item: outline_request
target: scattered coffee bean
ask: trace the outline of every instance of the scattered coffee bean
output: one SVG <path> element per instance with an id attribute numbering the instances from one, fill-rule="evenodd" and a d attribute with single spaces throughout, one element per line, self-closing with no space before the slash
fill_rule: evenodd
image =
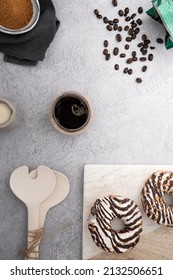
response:
<path id="1" fill-rule="evenodd" d="M 138 8 L 138 13 L 141 14 L 143 13 L 143 8 L 141 7 Z"/>
<path id="2" fill-rule="evenodd" d="M 105 57 L 106 60 L 108 61 L 110 59 L 111 55 L 108 53 Z"/>
<path id="3" fill-rule="evenodd" d="M 134 57 L 132 58 L 135 63 L 138 59 L 137 57 L 136 57 Z"/>
<path id="4" fill-rule="evenodd" d="M 97 15 L 97 18 L 102 19 L 103 18 L 102 15 L 98 14 L 100 15 Z"/>
<path id="5" fill-rule="evenodd" d="M 143 34 L 141 38 L 143 42 L 144 41 L 147 40 L 147 35 L 145 34 Z"/>
<path id="6" fill-rule="evenodd" d="M 114 24 L 114 29 L 115 31 L 118 30 L 118 24 Z"/>
<path id="7" fill-rule="evenodd" d="M 140 51 L 142 54 L 145 50 L 145 48 L 143 46 L 141 49 L 140 47 Z"/>
<path id="8" fill-rule="evenodd" d="M 148 56 L 148 60 L 151 61 L 153 60 L 153 54 L 149 54 Z"/>
<path id="9" fill-rule="evenodd" d="M 142 55 L 146 55 L 148 52 L 149 51 L 145 50 L 142 52 Z"/>
<path id="10" fill-rule="evenodd" d="M 129 17 L 128 15 L 125 19 L 126 22 L 130 21 L 131 19 L 130 15 Z"/>
<path id="11" fill-rule="evenodd" d="M 138 83 L 142 83 L 142 79 L 140 78 L 136 78 L 136 82 Z"/>
<path id="12" fill-rule="evenodd" d="M 95 9 L 94 11 L 95 15 L 99 15 L 99 13 L 98 9 Z"/>
<path id="13" fill-rule="evenodd" d="M 128 73 L 128 69 L 129 70 L 127 67 L 123 69 L 125 70 L 124 71 L 123 70 L 124 74 Z"/>
<path id="14" fill-rule="evenodd" d="M 119 70 L 119 65 L 117 64 L 115 64 L 114 68 L 116 69 L 114 70 Z"/>
<path id="15" fill-rule="evenodd" d="M 142 20 L 141 19 L 137 19 L 136 22 L 139 24 L 137 25 L 142 25 Z"/>
<path id="16" fill-rule="evenodd" d="M 112 0 L 112 3 L 115 8 L 118 4 L 117 0 Z"/>
<path id="17" fill-rule="evenodd" d="M 143 44 L 143 47 L 146 49 L 148 49 L 148 45 L 147 44 Z"/>
<path id="18" fill-rule="evenodd" d="M 110 20 L 108 21 L 109 25 L 113 26 L 114 24 L 112 20 Z"/>
<path id="19" fill-rule="evenodd" d="M 121 53 L 120 56 L 121 58 L 125 58 L 126 56 L 126 54 L 125 53 Z"/>
<path id="20" fill-rule="evenodd" d="M 126 16 L 129 12 L 129 8 L 127 6 L 124 11 L 124 15 Z"/>
<path id="21" fill-rule="evenodd" d="M 152 50 L 156 48 L 154 46 L 150 46 L 151 51 Z"/>
<path id="22" fill-rule="evenodd" d="M 132 58 L 128 58 L 126 61 L 127 64 L 131 64 L 133 61 L 133 59 Z"/>
<path id="23" fill-rule="evenodd" d="M 118 29 L 119 32 L 123 31 L 122 30 L 122 26 L 119 26 Z"/>
<path id="24" fill-rule="evenodd" d="M 158 37 L 156 41 L 158 42 L 156 43 L 162 44 L 163 43 L 163 39 L 159 38 Z"/>
<path id="25" fill-rule="evenodd" d="M 140 30 L 138 27 L 135 29 L 135 34 L 138 34 Z"/>
<path id="26" fill-rule="evenodd" d="M 127 43 L 124 48 L 127 50 L 129 49 L 129 45 Z"/>
<path id="27" fill-rule="evenodd" d="M 107 27 L 106 27 L 108 31 L 112 31 L 113 28 L 111 27 L 113 26 L 107 25 Z"/>
<path id="28" fill-rule="evenodd" d="M 135 33 L 134 29 L 132 28 L 131 28 L 128 30 L 128 34 L 131 35 Z"/>
<path id="29" fill-rule="evenodd" d="M 132 34 L 131 37 L 133 40 L 136 39 L 136 34 Z"/>
<path id="30" fill-rule="evenodd" d="M 117 42 L 121 42 L 122 40 L 122 36 L 119 34 L 117 34 L 116 37 Z"/>
<path id="31" fill-rule="evenodd" d="M 103 44 L 106 49 L 108 46 L 108 41 L 106 40 L 105 39 Z"/>
<path id="32" fill-rule="evenodd" d="M 151 41 L 149 39 L 145 39 L 147 40 L 144 40 L 144 44 L 148 44 L 146 45 L 150 44 Z"/>
<path id="33" fill-rule="evenodd" d="M 114 25 L 115 24 L 119 22 L 119 19 L 115 18 L 113 21 Z"/>
<path id="34" fill-rule="evenodd" d="M 108 49 L 104 49 L 103 52 L 104 55 L 107 55 L 108 53 Z"/>
<path id="35" fill-rule="evenodd" d="M 136 57 L 136 51 L 133 51 L 132 53 L 132 57 Z"/>
<path id="36" fill-rule="evenodd" d="M 131 37 L 126 37 L 126 39 L 124 39 L 128 42 L 131 42 L 132 41 Z"/>
<path id="37" fill-rule="evenodd" d="M 121 10 L 118 11 L 119 16 L 121 16 L 121 18 L 124 14 L 125 13 Z"/>
<path id="38" fill-rule="evenodd" d="M 115 47 L 113 50 L 113 54 L 116 55 L 118 55 L 119 51 L 119 48 Z"/>
<path id="39" fill-rule="evenodd" d="M 106 25 L 108 22 L 108 18 L 107 17 L 103 17 L 103 21 Z"/>
<path id="40" fill-rule="evenodd" d="M 134 13 L 131 15 L 131 19 L 134 19 L 136 15 L 136 13 Z"/>
<path id="41" fill-rule="evenodd" d="M 124 29 L 126 31 L 130 30 L 129 29 L 129 26 L 125 26 Z"/>
<path id="42" fill-rule="evenodd" d="M 139 47 L 143 47 L 143 43 L 142 42 L 137 45 Z"/>
<path id="43" fill-rule="evenodd" d="M 142 68 L 142 72 L 146 72 L 147 70 L 147 66 L 143 66 Z"/>
<path id="44" fill-rule="evenodd" d="M 140 57 L 140 61 L 144 62 L 145 61 L 147 60 L 146 57 Z"/>
<path id="45" fill-rule="evenodd" d="M 135 23 L 131 24 L 131 26 L 132 28 L 136 28 L 138 26 L 136 25 L 138 24 Z"/>
<path id="46" fill-rule="evenodd" d="M 129 68 L 128 73 L 130 76 L 133 72 L 133 70 L 131 69 L 130 70 Z"/>

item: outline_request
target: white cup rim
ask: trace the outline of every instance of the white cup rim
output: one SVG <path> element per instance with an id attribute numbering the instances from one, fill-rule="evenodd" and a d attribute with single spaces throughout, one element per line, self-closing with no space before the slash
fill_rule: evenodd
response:
<path id="1" fill-rule="evenodd" d="M 2 124 L 0 124 L 0 130 L 1 128 L 5 128 L 9 126 L 10 126 L 13 121 L 15 113 L 16 113 L 14 108 L 10 102 L 6 99 L 2 97 L 0 97 L 0 103 L 4 103 L 5 104 L 9 107 L 11 111 L 11 115 L 8 121 Z"/>

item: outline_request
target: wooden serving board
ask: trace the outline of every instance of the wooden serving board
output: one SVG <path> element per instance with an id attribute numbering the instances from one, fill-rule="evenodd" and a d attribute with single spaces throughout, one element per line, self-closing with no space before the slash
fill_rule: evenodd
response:
<path id="1" fill-rule="evenodd" d="M 147 217 L 142 207 L 141 200 L 141 191 L 146 181 L 151 174 L 159 170 L 166 170 L 173 171 L 173 165 L 85 165 L 84 172 L 84 188 L 83 211 L 83 259 L 131 259 L 135 260 L 164 259 L 168 260 L 173 259 L 173 228 L 164 227 L 159 225 Z M 101 249 L 96 246 L 91 237 L 88 227 L 88 217 L 90 213 L 90 210 L 97 198 L 101 198 L 110 195 L 115 194 L 134 200 L 139 207 L 143 218 L 143 234 L 137 246 L 123 254 L 106 253 Z"/>

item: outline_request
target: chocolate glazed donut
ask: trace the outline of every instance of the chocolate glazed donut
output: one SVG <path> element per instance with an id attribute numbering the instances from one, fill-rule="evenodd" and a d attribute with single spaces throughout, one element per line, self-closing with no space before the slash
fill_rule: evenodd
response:
<path id="1" fill-rule="evenodd" d="M 167 205 L 164 200 L 163 198 L 166 193 L 168 194 L 172 194 L 173 196 L 173 172 L 169 171 L 158 171 L 154 173 L 150 176 L 150 177 L 146 182 L 144 187 L 142 190 L 142 202 L 143 208 L 149 218 L 153 219 L 156 222 L 161 225 L 169 226 L 173 227 L 173 206 L 171 205 Z"/>
<path id="2" fill-rule="evenodd" d="M 138 207 L 135 202 L 127 198 L 122 197 L 117 195 L 111 195 L 101 199 L 97 199 L 91 209 L 91 215 L 90 213 L 88 228 L 91 234 L 93 240 L 97 246 L 108 252 L 123 253 L 132 248 L 138 243 L 142 229 L 142 217 Z M 111 227 L 111 222 L 114 218 L 118 218 L 123 220 L 125 224 L 124 229 L 118 232 Z"/>

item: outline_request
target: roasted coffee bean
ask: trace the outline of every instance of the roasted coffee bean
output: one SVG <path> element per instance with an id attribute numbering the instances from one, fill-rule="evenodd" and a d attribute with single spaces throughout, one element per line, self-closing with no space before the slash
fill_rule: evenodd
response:
<path id="1" fill-rule="evenodd" d="M 142 79 L 140 78 L 136 78 L 136 82 L 138 83 L 142 83 Z"/>
<path id="2" fill-rule="evenodd" d="M 147 44 L 143 44 L 143 47 L 146 49 L 148 49 L 148 45 Z"/>
<path id="3" fill-rule="evenodd" d="M 158 37 L 156 41 L 158 42 L 156 43 L 162 44 L 163 43 L 163 39 L 159 38 Z"/>
<path id="4" fill-rule="evenodd" d="M 116 69 L 114 70 L 119 70 L 119 65 L 117 64 L 115 64 L 114 68 Z"/>
<path id="5" fill-rule="evenodd" d="M 108 46 L 108 41 L 106 40 L 105 39 L 103 44 L 106 49 Z"/>
<path id="6" fill-rule="evenodd" d="M 137 24 L 136 23 L 132 23 L 131 26 L 132 28 L 136 28 L 137 26 Z"/>
<path id="7" fill-rule="evenodd" d="M 108 18 L 107 17 L 103 17 L 103 21 L 106 25 L 108 22 Z"/>
<path id="8" fill-rule="evenodd" d="M 150 44 L 151 41 L 149 39 L 145 39 L 147 40 L 144 40 L 144 44 L 148 44 L 146 45 Z"/>
<path id="9" fill-rule="evenodd" d="M 100 15 L 97 15 L 97 18 L 102 19 L 103 18 L 102 15 L 98 14 Z"/>
<path id="10" fill-rule="evenodd" d="M 108 31 L 112 31 L 113 28 L 111 27 L 113 26 L 107 25 L 106 27 Z"/>
<path id="11" fill-rule="evenodd" d="M 151 51 L 152 50 L 156 48 L 154 46 L 150 46 Z"/>
<path id="12" fill-rule="evenodd" d="M 132 53 L 132 57 L 136 57 L 136 51 L 133 51 Z"/>
<path id="13" fill-rule="evenodd" d="M 115 18 L 113 21 L 114 24 L 119 22 L 119 19 Z"/>
<path id="14" fill-rule="evenodd" d="M 142 52 L 142 55 L 146 55 L 148 52 L 149 51 L 145 50 Z"/>
<path id="15" fill-rule="evenodd" d="M 125 70 L 124 71 L 123 70 L 124 74 L 128 73 L 128 69 L 129 70 L 127 67 L 123 69 Z"/>
<path id="16" fill-rule="evenodd" d="M 108 53 L 105 57 L 106 60 L 108 61 L 110 59 L 111 55 Z"/>
<path id="17" fill-rule="evenodd" d="M 124 15 L 126 16 L 129 12 L 129 8 L 127 6 L 124 11 Z"/>
<path id="18" fill-rule="evenodd" d="M 129 49 L 129 45 L 127 43 L 124 48 L 127 50 Z"/>
<path id="19" fill-rule="evenodd" d="M 131 19 L 134 19 L 136 15 L 136 13 L 134 13 L 131 15 Z"/>
<path id="20" fill-rule="evenodd" d="M 117 42 L 121 42 L 122 40 L 122 36 L 119 34 L 117 34 L 116 37 Z"/>
<path id="21" fill-rule="evenodd" d="M 140 47 L 140 51 L 142 54 L 145 50 L 145 48 L 143 46 L 141 49 Z"/>
<path id="22" fill-rule="evenodd" d="M 95 9 L 94 11 L 95 15 L 99 15 L 99 13 L 98 9 Z"/>
<path id="23" fill-rule="evenodd" d="M 118 30 L 118 24 L 114 24 L 114 27 L 113 27 L 115 31 Z"/>
<path id="24" fill-rule="evenodd" d="M 123 16 L 124 14 L 125 13 L 121 10 L 118 11 L 119 16 Z"/>
<path id="25" fill-rule="evenodd" d="M 137 19 L 136 22 L 139 24 L 137 25 L 142 25 L 142 20 L 141 19 Z"/>
<path id="26" fill-rule="evenodd" d="M 145 34 L 143 34 L 141 38 L 143 42 L 144 41 L 147 40 L 147 35 Z"/>
<path id="27" fill-rule="evenodd" d="M 147 60 L 146 57 L 140 57 L 140 61 L 144 62 L 145 61 Z"/>
<path id="28" fill-rule="evenodd" d="M 143 8 L 141 7 L 138 8 L 138 13 L 141 14 L 143 13 Z"/>
<path id="29" fill-rule="evenodd" d="M 151 61 L 153 60 L 153 54 L 149 54 L 148 56 L 148 60 Z"/>
<path id="30" fill-rule="evenodd" d="M 130 21 L 131 19 L 130 15 L 129 17 L 128 15 L 125 19 L 126 22 Z"/>
<path id="31" fill-rule="evenodd" d="M 142 72 L 146 72 L 147 70 L 147 66 L 146 65 L 142 67 Z"/>
<path id="32" fill-rule="evenodd" d="M 115 8 L 118 4 L 117 0 L 112 0 L 112 3 Z"/>
<path id="33" fill-rule="evenodd" d="M 120 56 L 121 58 L 125 58 L 126 56 L 126 54 L 125 53 L 121 53 Z"/>
<path id="34" fill-rule="evenodd" d="M 127 64 L 131 64 L 133 61 L 133 59 L 132 58 L 128 58 L 126 61 Z"/>
<path id="35" fill-rule="evenodd" d="M 142 42 L 137 45 L 139 47 L 143 47 L 143 43 Z"/>
<path id="36" fill-rule="evenodd" d="M 131 69 L 130 70 L 129 68 L 128 73 L 130 76 L 133 72 L 133 70 Z"/>
<path id="37" fill-rule="evenodd" d="M 109 25 L 113 26 L 114 24 L 112 20 L 110 20 L 108 21 Z"/>
<path id="38" fill-rule="evenodd" d="M 129 26 L 125 26 L 124 29 L 126 31 L 130 30 L 129 29 Z"/>
<path id="39" fill-rule="evenodd" d="M 126 37 L 126 39 L 124 39 L 128 42 L 131 42 L 132 41 L 131 37 Z"/>
<path id="40" fill-rule="evenodd" d="M 136 56 L 132 58 L 135 63 L 138 59 Z"/>
<path id="41" fill-rule="evenodd" d="M 104 55 L 107 55 L 108 53 L 108 49 L 104 49 L 103 52 Z"/>
<path id="42" fill-rule="evenodd" d="M 113 50 L 113 54 L 116 55 L 118 55 L 119 51 L 119 48 L 115 47 Z"/>
<path id="43" fill-rule="evenodd" d="M 131 37 L 133 40 L 136 39 L 136 34 L 132 34 Z"/>
<path id="44" fill-rule="evenodd" d="M 122 30 L 122 26 L 119 26 L 118 29 L 119 32 L 123 31 Z"/>
<path id="45" fill-rule="evenodd" d="M 135 29 L 135 34 L 138 34 L 140 30 L 138 27 Z"/>
<path id="46" fill-rule="evenodd" d="M 132 28 L 130 28 L 128 32 L 129 35 L 131 35 L 135 33 L 134 29 Z"/>

